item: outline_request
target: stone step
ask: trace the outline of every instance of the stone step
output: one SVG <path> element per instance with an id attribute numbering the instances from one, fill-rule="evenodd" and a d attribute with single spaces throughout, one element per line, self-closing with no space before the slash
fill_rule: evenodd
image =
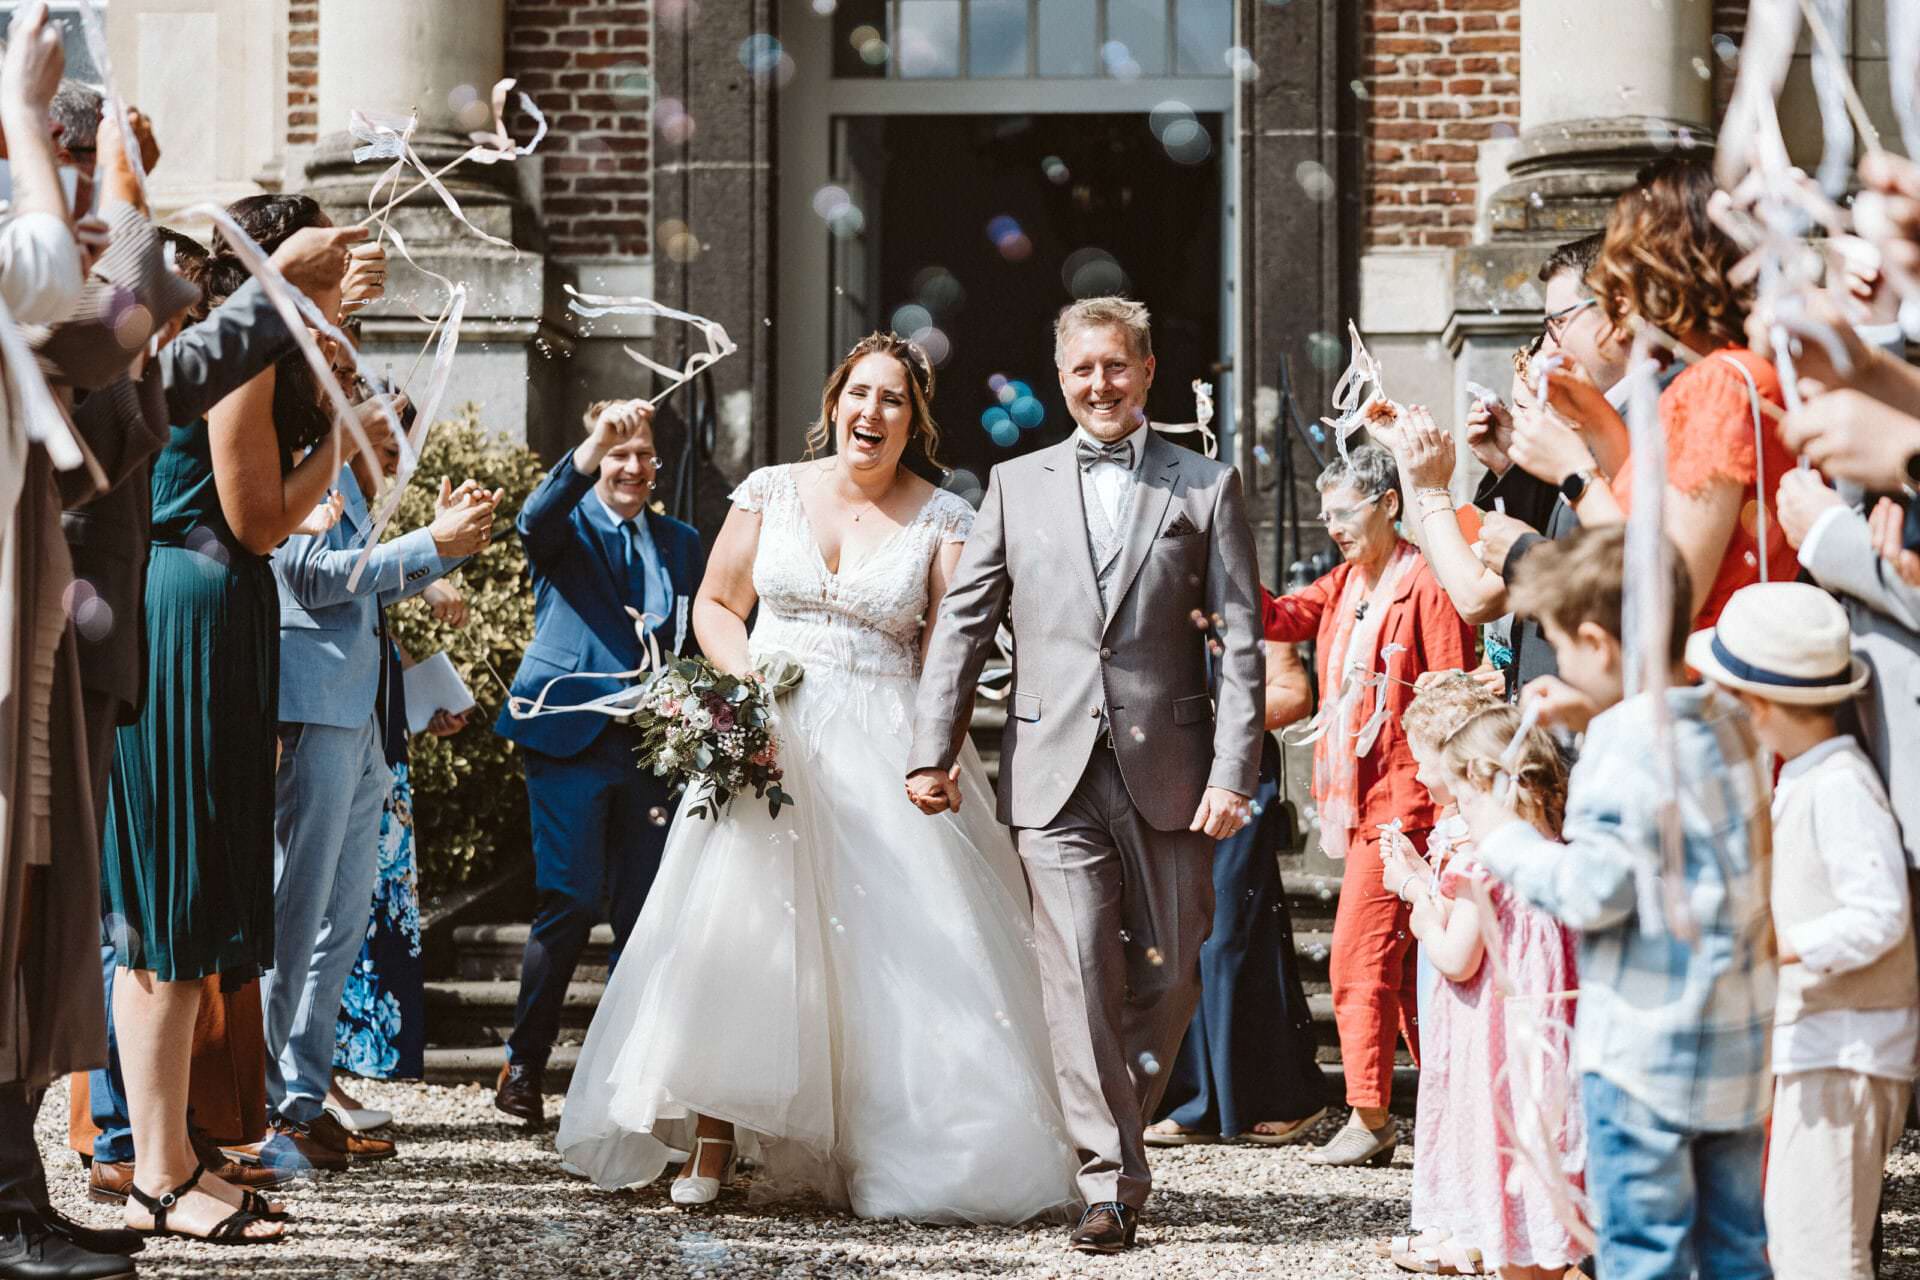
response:
<path id="1" fill-rule="evenodd" d="M 529 923 L 497 923 L 463 926 L 453 929 L 457 977 L 464 980 L 519 981 L 523 956 L 531 930 Z M 613 940 L 612 927 L 603 923 L 593 928 L 575 971 L 575 980 L 603 982 L 609 977 L 608 960 Z"/>
<path id="2" fill-rule="evenodd" d="M 516 979 L 463 979 L 426 982 L 425 987 L 426 1033 L 429 1046 L 503 1045 L 511 1031 L 520 985 Z M 582 1041 L 605 988 L 605 982 L 577 980 L 570 984 L 561 1011 L 559 1042 L 577 1044 Z"/>

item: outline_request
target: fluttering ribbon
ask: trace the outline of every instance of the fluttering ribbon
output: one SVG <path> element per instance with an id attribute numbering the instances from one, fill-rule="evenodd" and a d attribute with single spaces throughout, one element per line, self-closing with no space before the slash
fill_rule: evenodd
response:
<path id="1" fill-rule="evenodd" d="M 204 217 L 220 229 L 234 253 L 257 281 L 284 323 L 331 408 L 336 431 L 345 431 L 369 458 L 377 456 L 369 437 L 360 425 L 358 412 L 333 371 L 333 366 L 317 342 L 314 331 L 330 339 L 363 379 L 367 376 L 360 363 L 360 355 L 350 340 L 301 292 L 290 285 L 262 249 L 224 208 L 210 202 L 181 211 L 182 220 Z M 405 449 L 405 433 L 386 396 L 374 401 L 393 438 Z M 384 489 L 366 496 L 370 504 L 384 495 Z"/>
<path id="2" fill-rule="evenodd" d="M 1215 415 L 1212 384 L 1201 379 L 1194 379 L 1191 384 L 1196 403 L 1196 419 L 1193 423 L 1181 424 L 1154 424 L 1154 430 L 1165 435 L 1185 435 L 1198 434 L 1202 440 L 1202 450 L 1208 458 L 1218 458 L 1218 440 L 1210 425 Z"/>
<path id="3" fill-rule="evenodd" d="M 126 104 L 115 84 L 105 26 L 92 0 L 79 0 L 79 9 L 84 40 L 104 90 L 103 97 L 118 129 L 122 149 L 144 204 L 146 197 L 146 175 L 139 142 L 132 130 Z M 101 180 L 96 159 L 95 190 L 99 189 Z"/>
<path id="4" fill-rule="evenodd" d="M 1674 609 L 1690 609 L 1690 601 L 1674 599 L 1670 557 L 1676 554 L 1666 535 L 1667 444 L 1658 411 L 1657 367 L 1648 334 L 1639 331 L 1631 351 L 1627 376 L 1633 379 L 1627 413 L 1634 496 L 1626 527 L 1622 627 L 1626 693 L 1648 695 L 1654 742 L 1658 860 L 1637 861 L 1634 870 L 1640 927 L 1647 937 L 1659 936 L 1663 929 L 1685 942 L 1696 942 L 1699 932 L 1685 895 L 1685 849 L 1678 803 L 1679 775 L 1672 719 L 1666 696 L 1670 677 L 1669 639 Z"/>
<path id="5" fill-rule="evenodd" d="M 626 611 L 633 620 L 636 633 L 642 646 L 643 664 L 630 671 L 607 673 L 571 672 L 549 679 L 533 699 L 513 695 L 508 687 L 507 710 L 514 720 L 527 720 L 549 715 L 584 712 L 618 719 L 633 715 L 653 682 L 665 669 L 664 658 L 651 628 L 667 620 L 659 615 L 644 614 L 629 606 Z M 583 703 L 549 706 L 547 700 L 555 687 L 568 680 L 610 680 L 631 682 L 615 690 Z"/>
<path id="6" fill-rule="evenodd" d="M 457 349 L 467 298 L 465 285 L 455 285 L 446 310 L 438 326 L 438 343 L 425 397 L 416 408 L 414 423 L 404 440 L 396 473 L 380 503 L 374 507 L 367 527 L 363 533 L 360 554 L 349 577 L 348 591 L 355 591 L 373 552 L 396 511 L 423 453 L 427 435 L 444 398 L 449 381 L 454 353 Z"/>
<path id="7" fill-rule="evenodd" d="M 391 127 L 397 117 L 357 112 L 377 136 L 365 139 L 370 158 L 396 158 L 396 164 L 377 181 L 369 198 L 370 205 L 389 181 L 396 190 L 401 170 L 410 165 L 422 175 L 421 180 L 403 194 L 389 196 L 387 210 L 409 200 L 423 190 L 431 189 L 457 220 L 486 242 L 520 252 L 511 242 L 485 232 L 470 220 L 442 178 L 463 163 L 494 164 L 532 154 L 548 131 L 547 120 L 524 90 L 517 94 L 521 107 L 536 120 L 536 135 L 525 145 L 514 143 L 504 124 L 505 98 L 518 82 L 509 77 L 494 84 L 492 95 L 494 130 L 469 134 L 474 145 L 437 170 L 430 170 L 411 147 L 411 129 L 403 132 Z M 379 212 L 371 212 L 359 225 L 385 220 Z"/>
<path id="8" fill-rule="evenodd" d="M 1321 417 L 1321 422 L 1333 433 L 1339 455 L 1344 462 L 1351 461 L 1346 438 L 1369 425 L 1371 411 L 1382 403 L 1391 409 L 1396 423 L 1402 412 L 1401 406 L 1384 395 L 1378 362 L 1366 348 L 1353 321 L 1349 320 L 1347 325 L 1352 351 L 1349 363 L 1333 390 L 1332 401 L 1335 417 Z"/>
<path id="9" fill-rule="evenodd" d="M 706 369 L 736 351 L 737 347 L 720 324 L 704 317 L 673 308 L 641 296 L 616 296 L 582 293 L 568 283 L 564 288 L 570 298 L 569 308 L 579 316 L 590 319 L 610 315 L 625 315 L 669 320 L 686 325 L 700 335 L 703 349 L 692 351 L 684 365 L 676 368 L 654 360 L 631 346 L 622 346 L 625 353 L 640 365 L 668 380 L 668 385 L 648 398 L 648 403 L 656 407 Z"/>

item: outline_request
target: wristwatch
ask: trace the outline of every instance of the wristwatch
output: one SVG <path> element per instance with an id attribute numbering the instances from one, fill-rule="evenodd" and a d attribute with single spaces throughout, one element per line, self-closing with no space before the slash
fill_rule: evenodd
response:
<path id="1" fill-rule="evenodd" d="M 1576 472 L 1566 477 L 1558 486 L 1560 494 L 1564 497 L 1569 507 L 1577 507 L 1594 477 L 1594 472 L 1589 469 Z"/>

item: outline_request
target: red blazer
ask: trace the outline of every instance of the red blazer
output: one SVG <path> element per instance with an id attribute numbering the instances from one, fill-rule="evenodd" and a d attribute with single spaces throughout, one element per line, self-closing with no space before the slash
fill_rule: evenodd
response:
<path id="1" fill-rule="evenodd" d="M 1407 652 L 1393 656 L 1389 670 L 1398 679 L 1387 687 L 1388 715 L 1373 751 L 1359 762 L 1360 818 L 1355 840 L 1376 838 L 1375 827 L 1400 816 L 1407 831 L 1431 829 L 1437 819 L 1437 805 L 1416 778 L 1417 767 L 1400 721 L 1415 692 L 1408 683 L 1427 670 L 1467 670 L 1476 664 L 1474 629 L 1463 620 L 1423 559 L 1401 579 L 1380 634 L 1379 646 L 1404 645 Z M 1328 665 L 1336 610 L 1354 566 L 1344 562 L 1317 581 L 1295 593 L 1276 598 L 1262 588 L 1263 630 L 1267 640 L 1296 643 L 1317 640 L 1316 667 L 1322 704 L 1338 695 L 1338 683 L 1330 681 Z"/>

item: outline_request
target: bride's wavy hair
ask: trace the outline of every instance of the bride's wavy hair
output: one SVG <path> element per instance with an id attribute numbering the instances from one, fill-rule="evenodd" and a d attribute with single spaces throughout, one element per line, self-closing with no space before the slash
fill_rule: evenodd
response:
<path id="1" fill-rule="evenodd" d="M 808 458 L 830 452 L 834 441 L 834 410 L 856 364 L 868 354 L 884 354 L 898 361 L 907 371 L 912 421 L 902 465 L 937 484 L 943 480 L 948 470 L 938 457 L 941 434 L 932 410 L 936 374 L 926 353 L 918 344 L 889 331 L 875 331 L 854 345 L 828 378 L 822 392 L 820 414 L 806 436 Z"/>

